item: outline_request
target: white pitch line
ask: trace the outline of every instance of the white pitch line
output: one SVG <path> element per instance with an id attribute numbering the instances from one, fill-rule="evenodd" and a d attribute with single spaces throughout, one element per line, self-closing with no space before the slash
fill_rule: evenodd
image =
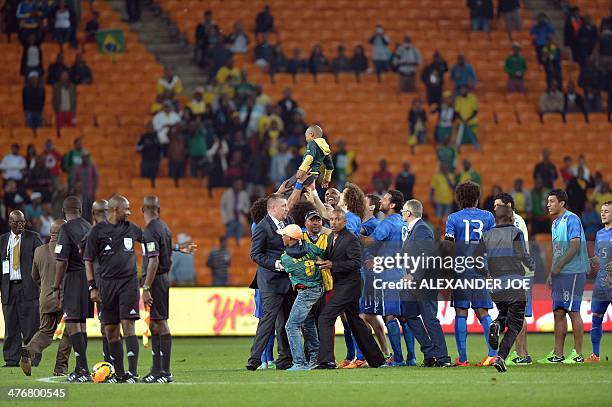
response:
<path id="1" fill-rule="evenodd" d="M 195 386 L 202 385 L 206 386 L 223 385 L 233 386 L 236 385 L 277 385 L 280 381 L 255 381 L 251 382 L 247 381 L 205 381 L 201 382 L 174 382 L 169 385 L 180 385 Z M 448 385 L 457 384 L 457 381 L 423 380 L 399 380 L 393 381 L 383 380 L 383 384 L 412 385 Z M 40 378 L 35 380 L 44 383 L 65 384 L 59 381 L 65 377 L 58 377 L 52 376 L 50 377 Z M 308 385 L 317 385 L 322 383 L 319 381 L 307 381 L 302 380 L 298 381 L 282 381 L 283 384 Z M 338 384 L 345 385 L 368 385 L 374 382 L 371 380 L 365 381 L 353 380 L 348 381 L 344 381 Z M 500 379 L 496 384 L 532 384 L 534 381 L 520 381 Z M 612 380 L 589 380 L 587 384 L 612 384 Z M 544 382 L 539 379 L 538 384 L 558 384 L 558 381 L 552 381 Z M 146 384 L 144 383 L 136 383 L 139 384 Z"/>

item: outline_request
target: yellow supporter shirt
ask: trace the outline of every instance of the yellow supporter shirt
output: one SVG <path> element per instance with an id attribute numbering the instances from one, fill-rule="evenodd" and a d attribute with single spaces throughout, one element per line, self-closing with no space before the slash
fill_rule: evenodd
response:
<path id="1" fill-rule="evenodd" d="M 469 93 L 466 97 L 458 95 L 455 100 L 455 110 L 462 118 L 466 118 L 471 116 L 474 112 L 478 110 L 478 99 L 473 93 Z M 468 125 L 477 125 L 478 123 L 477 115 L 468 122 Z"/>
<path id="2" fill-rule="evenodd" d="M 591 200 L 595 202 L 596 206 L 595 209 L 596 211 L 600 211 L 601 207 L 605 202 L 612 201 L 612 192 L 600 193 L 602 192 L 597 192 L 593 194 L 592 193 Z"/>
<path id="3" fill-rule="evenodd" d="M 433 177 L 431 183 L 431 187 L 434 191 L 434 198 L 435 202 L 442 204 L 453 204 L 453 191 L 449 184 L 448 180 L 442 172 L 437 172 Z M 448 174 L 449 179 L 452 179 L 453 175 L 452 174 Z"/>
<path id="4" fill-rule="evenodd" d="M 241 77 L 241 73 L 239 69 L 235 67 L 231 69 L 223 65 L 217 72 L 216 79 L 219 84 L 223 84 L 227 82 L 239 82 Z"/>
<path id="5" fill-rule="evenodd" d="M 204 113 L 206 110 L 206 104 L 204 100 L 198 101 L 194 99 L 193 99 L 190 104 L 189 106 L 192 111 L 195 115 L 199 115 Z"/>

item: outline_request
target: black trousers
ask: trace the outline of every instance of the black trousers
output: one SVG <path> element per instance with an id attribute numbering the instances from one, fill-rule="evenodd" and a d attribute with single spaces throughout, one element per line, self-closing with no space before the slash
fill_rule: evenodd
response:
<path id="1" fill-rule="evenodd" d="M 28 344 L 38 329 L 40 320 L 39 317 L 39 304 L 38 299 L 32 300 L 25 299 L 22 284 L 10 283 L 8 303 L 2 305 L 5 324 L 5 332 L 3 344 L 3 355 L 4 359 L 7 364 L 18 364 L 20 360 L 22 344 Z"/>
<path id="2" fill-rule="evenodd" d="M 256 366 L 261 365 L 261 356 L 265 348 L 272 333 L 276 330 L 276 335 L 278 354 L 278 358 L 276 362 L 277 368 L 282 370 L 290 368 L 293 363 L 288 340 L 285 329 L 285 324 L 291 310 L 295 296 L 293 290 L 285 294 L 269 293 L 261 293 L 264 315 L 259 320 L 249 359 L 248 364 Z"/>
<path id="3" fill-rule="evenodd" d="M 507 329 L 499 346 L 498 355 L 504 359 L 506 359 L 519 333 L 522 329 L 525 316 L 526 301 L 495 301 L 495 304 L 499 312 L 499 314 L 496 320 L 500 326 L 500 334 L 504 332 Z"/>
<path id="4" fill-rule="evenodd" d="M 359 316 L 359 299 L 361 292 L 361 285 L 359 281 L 358 283 L 340 284 L 335 283 L 333 296 L 330 300 L 324 307 L 319 316 L 318 323 L 318 329 L 320 340 L 320 345 L 317 364 L 335 363 L 333 350 L 334 340 L 334 327 L 336 319 L 343 313 L 345 313 L 346 319 L 358 345 L 370 367 L 379 367 L 385 363 L 384 357 L 373 337 L 370 330 Z"/>
<path id="5" fill-rule="evenodd" d="M 141 16 L 141 9 L 140 0 L 126 0 L 126 10 L 128 17 L 128 21 L 130 22 L 134 22 L 139 20 Z"/>

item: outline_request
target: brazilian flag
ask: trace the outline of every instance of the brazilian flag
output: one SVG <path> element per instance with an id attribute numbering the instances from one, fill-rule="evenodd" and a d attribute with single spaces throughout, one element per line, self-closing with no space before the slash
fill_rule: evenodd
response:
<path id="1" fill-rule="evenodd" d="M 124 34 L 123 30 L 119 29 L 106 29 L 97 31 L 96 36 L 96 40 L 98 48 L 99 53 L 108 53 L 112 54 L 117 53 L 124 53 L 126 50 L 126 46 Z"/>

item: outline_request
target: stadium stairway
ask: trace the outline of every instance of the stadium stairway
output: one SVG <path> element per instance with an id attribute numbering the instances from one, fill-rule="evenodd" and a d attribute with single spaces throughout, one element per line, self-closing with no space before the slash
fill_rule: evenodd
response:
<path id="1" fill-rule="evenodd" d="M 202 69 L 193 62 L 193 49 L 175 25 L 162 15 L 159 9 L 150 5 L 143 5 L 141 22 L 127 24 L 130 30 L 136 33 L 139 39 L 145 46 L 148 51 L 154 54 L 158 63 L 172 67 L 174 71 L 181 79 L 185 88 L 185 94 L 190 96 L 197 86 L 204 86 L 206 78 Z M 110 5 L 117 13 L 123 13 L 125 9 L 125 1 L 121 0 L 108 1 Z"/>
<path id="2" fill-rule="evenodd" d="M 524 7 L 532 11 L 534 20 L 537 20 L 537 17 L 541 12 L 547 15 L 555 29 L 554 37 L 557 44 L 562 45 L 564 44 L 563 33 L 565 16 L 559 4 L 546 0 L 524 0 Z M 527 27 L 528 30 L 531 27 Z"/>

